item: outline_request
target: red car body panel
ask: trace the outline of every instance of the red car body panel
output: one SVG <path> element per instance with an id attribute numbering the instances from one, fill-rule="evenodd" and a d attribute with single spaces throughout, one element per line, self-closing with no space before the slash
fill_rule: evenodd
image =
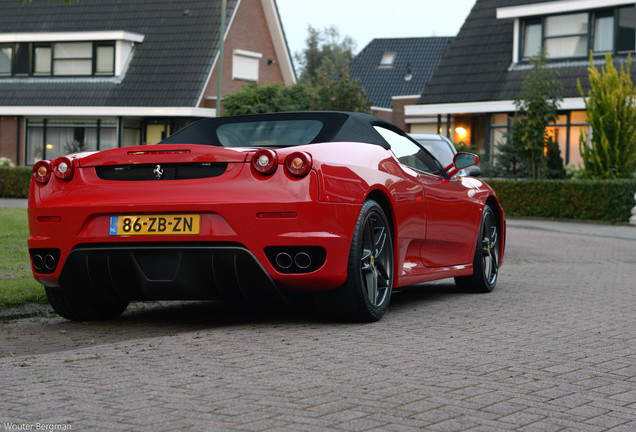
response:
<path id="1" fill-rule="evenodd" d="M 377 145 L 357 142 L 327 142 L 275 149 L 279 165 L 272 175 L 262 175 L 253 168 L 254 148 L 226 148 L 195 144 L 128 147 L 93 153 L 82 153 L 69 156 L 74 168 L 73 179 L 65 180 L 52 176 L 45 185 L 32 180 L 29 193 L 29 249 L 34 250 L 56 248 L 61 252 L 55 270 L 45 275 L 33 268 L 34 277 L 48 287 L 59 287 L 61 272 L 70 253 L 78 248 L 88 246 L 172 244 L 239 244 L 249 250 L 277 287 L 284 293 L 315 292 L 334 289 L 342 285 L 347 277 L 347 263 L 353 234 L 363 203 L 371 197 L 384 207 L 393 229 L 394 269 L 393 282 L 396 287 L 442 278 L 469 275 L 473 272 L 473 260 L 483 208 L 487 203 L 495 208 L 500 224 L 501 248 L 499 264 L 503 262 L 505 235 L 504 213 L 491 188 L 477 178 L 452 178 L 420 172 L 402 165 L 390 150 Z M 102 166 L 183 163 L 227 163 L 227 170 L 219 177 L 153 181 L 121 181 L 104 180 L 97 175 L 96 168 Z M 109 234 L 110 216 L 201 214 L 200 233 L 196 235 L 165 235 L 117 236 Z M 276 268 L 265 252 L 267 247 L 295 247 L 299 245 L 323 248 L 327 254 L 321 267 L 307 273 L 283 273 Z M 312 171 L 304 177 L 295 177 L 283 168 L 286 156 L 300 150 L 312 157 Z"/>

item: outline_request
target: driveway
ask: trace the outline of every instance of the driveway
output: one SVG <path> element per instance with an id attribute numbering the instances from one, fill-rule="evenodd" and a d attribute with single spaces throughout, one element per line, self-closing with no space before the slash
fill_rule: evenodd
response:
<path id="1" fill-rule="evenodd" d="M 102 323 L 74 323 L 52 316 L 13 320 L 0 324 L 0 430 L 39 425 L 75 430 L 344 431 L 636 431 L 636 227 L 510 220 L 506 260 L 495 292 L 486 295 L 457 293 L 452 280 L 418 286 L 396 293 L 387 314 L 380 322 L 366 325 L 336 324 L 323 321 L 304 305 L 280 310 L 254 310 L 211 303 L 159 303 L 135 305 L 117 321 Z"/>

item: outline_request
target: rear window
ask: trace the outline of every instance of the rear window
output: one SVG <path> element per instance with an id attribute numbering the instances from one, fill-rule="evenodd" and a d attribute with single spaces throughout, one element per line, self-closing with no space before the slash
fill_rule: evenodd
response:
<path id="1" fill-rule="evenodd" d="M 323 124 L 320 120 L 305 119 L 300 120 L 294 120 L 264 121 L 229 123 L 221 125 L 216 129 L 217 138 L 223 147 L 285 147 L 302 145 L 311 143 L 317 136 L 323 128 Z"/>

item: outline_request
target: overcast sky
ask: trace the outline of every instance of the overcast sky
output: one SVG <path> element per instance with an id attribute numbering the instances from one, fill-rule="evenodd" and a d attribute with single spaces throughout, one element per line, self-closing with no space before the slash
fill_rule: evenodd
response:
<path id="1" fill-rule="evenodd" d="M 443 36 L 455 36 L 469 13 L 476 0 L 276 0 L 284 29 L 292 56 L 304 48 L 308 26 L 321 30 L 332 25 L 336 26 L 341 36 L 351 36 L 356 43 L 355 53 L 359 52 L 374 38 Z"/>

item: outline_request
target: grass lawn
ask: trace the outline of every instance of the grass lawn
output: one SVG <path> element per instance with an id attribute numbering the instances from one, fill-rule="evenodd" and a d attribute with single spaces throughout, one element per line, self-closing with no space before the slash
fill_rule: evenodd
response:
<path id="1" fill-rule="evenodd" d="M 0 208 L 0 307 L 18 306 L 33 302 L 46 303 L 46 297 L 43 286 L 36 281 L 32 275 L 27 245 L 28 227 L 27 210 L 20 208 Z"/>

